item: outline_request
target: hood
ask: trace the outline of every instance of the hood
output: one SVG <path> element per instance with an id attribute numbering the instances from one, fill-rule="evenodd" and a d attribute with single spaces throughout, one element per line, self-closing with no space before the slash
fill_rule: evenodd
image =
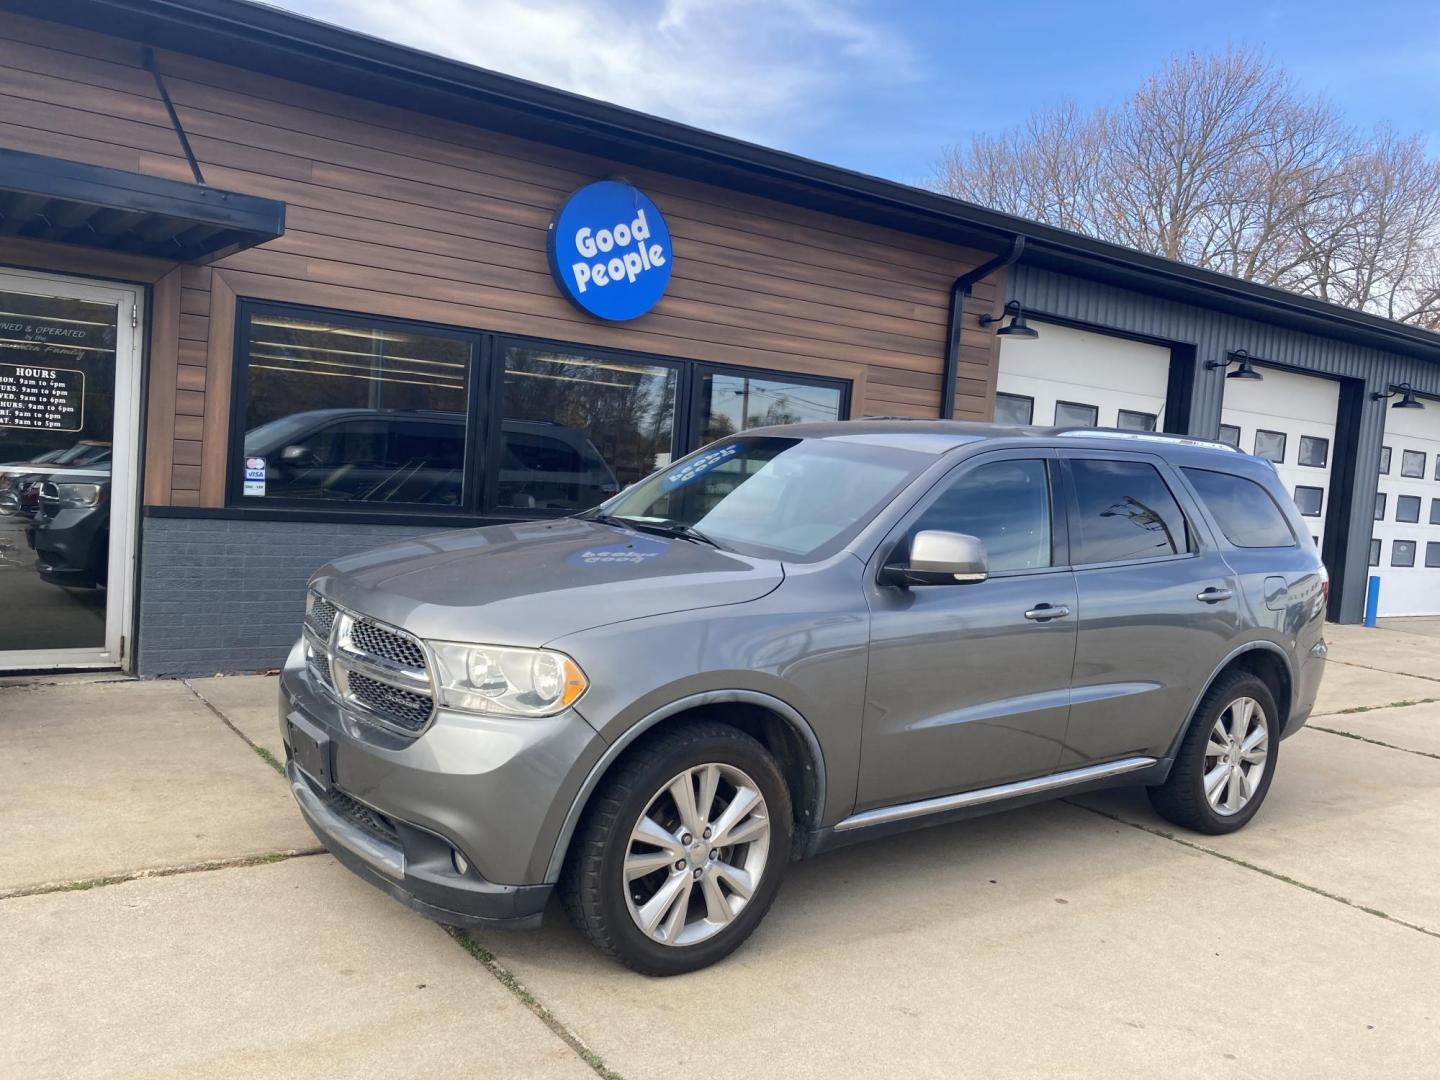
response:
<path id="1" fill-rule="evenodd" d="M 642 533 L 587 520 L 570 518 L 425 535 L 337 560 L 317 573 L 314 584 L 341 605 L 400 626 L 424 638 L 537 647 L 558 637 L 615 622 L 681 611 L 748 602 L 767 595 L 784 580 L 781 563 L 721 551 L 705 544 Z"/>

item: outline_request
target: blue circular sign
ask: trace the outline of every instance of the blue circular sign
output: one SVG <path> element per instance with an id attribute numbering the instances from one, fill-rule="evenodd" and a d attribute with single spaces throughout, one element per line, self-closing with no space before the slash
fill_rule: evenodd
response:
<path id="1" fill-rule="evenodd" d="M 669 230 L 658 208 L 644 193 L 624 182 L 609 180 L 590 184 L 572 194 L 551 223 L 548 238 L 548 252 L 553 276 L 568 299 L 583 311 L 609 321 L 630 321 L 648 312 L 662 297 L 671 274 L 672 246 Z"/>

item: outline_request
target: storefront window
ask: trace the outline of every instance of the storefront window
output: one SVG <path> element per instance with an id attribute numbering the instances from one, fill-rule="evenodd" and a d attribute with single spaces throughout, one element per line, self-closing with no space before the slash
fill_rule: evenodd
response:
<path id="1" fill-rule="evenodd" d="M 420 504 L 437 507 L 460 507 L 464 496 L 464 467 L 472 344 L 467 339 L 392 327 L 274 313 L 252 310 L 244 327 L 248 358 L 242 451 L 234 462 L 236 490 L 243 502 L 281 499 L 345 503 Z"/>
<path id="2" fill-rule="evenodd" d="M 673 366 L 624 362 L 583 353 L 513 345 L 504 351 L 503 412 L 497 506 L 508 509 L 581 510 L 595 505 L 672 460 L 678 372 Z"/>
<path id="3" fill-rule="evenodd" d="M 751 428 L 794 423 L 835 420 L 840 417 L 843 404 L 841 388 L 832 385 L 815 384 L 770 377 L 757 377 L 735 373 L 708 372 L 703 375 L 700 399 L 700 444 L 705 444 Z"/>
<path id="4" fill-rule="evenodd" d="M 844 418 L 847 407 L 847 384 L 837 380 L 735 371 L 700 362 L 649 357 L 578 345 L 554 345 L 479 331 L 439 327 L 242 299 L 239 304 L 229 496 L 231 506 L 514 517 L 567 514 L 592 508 L 697 446 L 743 427 Z"/>

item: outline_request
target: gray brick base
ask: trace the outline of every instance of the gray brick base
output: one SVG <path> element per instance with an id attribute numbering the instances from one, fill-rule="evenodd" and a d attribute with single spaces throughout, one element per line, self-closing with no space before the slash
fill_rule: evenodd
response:
<path id="1" fill-rule="evenodd" d="M 167 518 L 151 518 L 142 520 L 137 668 L 142 676 L 189 675 L 261 671 L 278 667 L 300 632 L 305 582 L 315 570 L 334 558 L 436 530 L 432 527 Z"/>

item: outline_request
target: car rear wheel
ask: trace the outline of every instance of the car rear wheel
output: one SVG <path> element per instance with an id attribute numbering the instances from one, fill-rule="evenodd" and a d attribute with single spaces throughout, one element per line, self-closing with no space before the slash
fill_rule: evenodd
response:
<path id="1" fill-rule="evenodd" d="M 760 922 L 774 898 L 790 854 L 792 815 L 788 789 L 773 758 L 755 739 L 725 724 L 698 721 L 668 731 L 634 749 L 602 784 L 580 825 L 561 883 L 561 894 L 572 922 L 594 945 L 633 969 L 651 975 L 674 975 L 696 970 L 720 960 L 742 944 Z"/>
<path id="2" fill-rule="evenodd" d="M 1190 725 L 1166 783 L 1148 789 L 1153 808 L 1167 820 L 1202 833 L 1221 834 L 1240 829 L 1258 812 L 1273 778 L 1279 740 L 1279 713 L 1269 688 L 1256 674 L 1237 670 L 1221 677 L 1206 693 Z"/>

